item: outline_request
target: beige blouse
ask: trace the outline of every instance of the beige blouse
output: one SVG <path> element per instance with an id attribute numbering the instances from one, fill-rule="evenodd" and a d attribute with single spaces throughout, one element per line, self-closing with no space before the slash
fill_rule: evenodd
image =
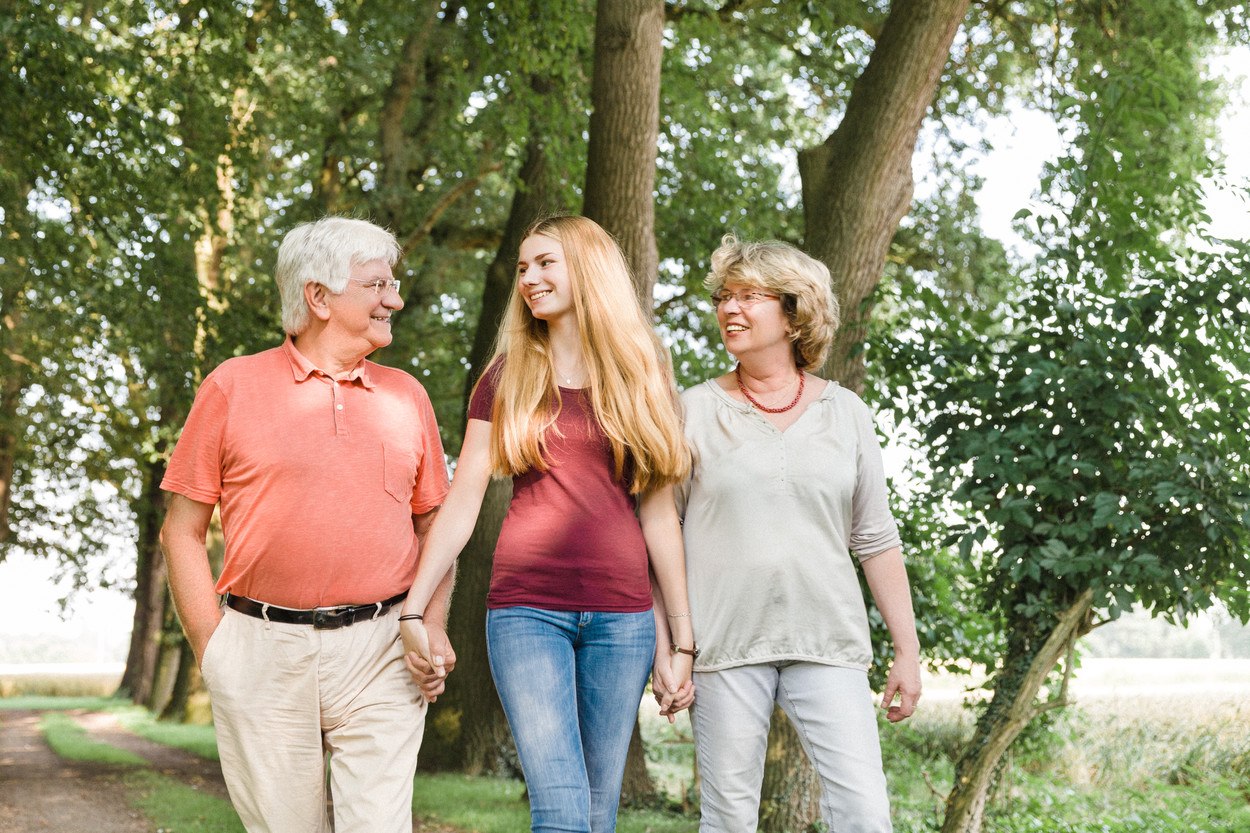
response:
<path id="1" fill-rule="evenodd" d="M 751 406 L 733 399 L 712 379 L 682 393 L 686 437 L 695 453 L 692 477 L 678 490 L 694 636 L 701 652 L 694 669 L 708 671 L 748 664 L 795 660 L 866 669 L 872 661 L 866 610 L 851 553 L 863 560 L 901 543 L 896 523 L 889 509 L 881 453 L 870 410 L 857 395 L 831 382 L 784 433 Z"/>

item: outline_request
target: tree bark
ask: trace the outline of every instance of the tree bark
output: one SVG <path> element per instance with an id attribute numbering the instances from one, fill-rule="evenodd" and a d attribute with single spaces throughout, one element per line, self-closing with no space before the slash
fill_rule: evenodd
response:
<path id="1" fill-rule="evenodd" d="M 411 102 L 426 68 L 426 53 L 431 34 L 435 31 L 438 12 L 442 3 L 430 0 L 413 11 L 413 25 L 406 37 L 400 59 L 392 75 L 390 84 L 383 98 L 383 104 L 379 119 L 380 194 L 378 208 L 378 220 L 383 225 L 393 227 L 400 218 L 410 187 L 408 180 L 411 164 L 411 147 L 405 125 Z"/>
<path id="2" fill-rule="evenodd" d="M 599 0 L 597 7 L 589 146 L 583 213 L 603 226 L 617 239 L 632 269 L 640 298 L 649 310 L 658 271 L 658 250 L 654 234 L 655 213 L 654 200 L 664 8 L 663 0 Z"/>
<path id="3" fill-rule="evenodd" d="M 954 38 L 969 6 L 968 0 L 900 0 L 893 4 L 867 67 L 854 86 L 842 123 L 823 145 L 800 153 L 807 250 L 830 268 L 842 312 L 843 325 L 824 369 L 826 376 L 855 391 L 862 391 L 864 376 L 862 345 L 871 310 L 871 295 L 879 282 L 892 238 L 910 206 L 913 190 L 911 159 L 923 119 L 930 105 Z"/>
<path id="4" fill-rule="evenodd" d="M 154 686 L 160 649 L 160 639 L 168 601 L 167 569 L 159 543 L 159 531 L 167 500 L 159 487 L 166 467 L 162 459 L 145 467 L 143 494 L 136 504 L 138 520 L 135 608 L 128 657 L 119 690 L 138 704 L 144 704 L 150 699 Z"/>
<path id="5" fill-rule="evenodd" d="M 911 160 L 922 121 L 932 101 L 952 43 L 969 5 L 969 0 L 897 0 L 885 22 L 869 62 L 854 87 L 842 122 L 822 145 L 799 152 L 807 251 L 830 267 L 843 322 L 822 374 L 857 393 L 863 391 L 865 370 L 862 346 L 871 312 L 871 296 L 881 278 L 890 243 L 911 202 L 913 191 Z M 766 833 L 807 829 L 818 818 L 820 786 L 796 736 L 778 709 L 774 711 L 765 769 L 766 790 L 761 798 L 759 831 Z"/>
<path id="6" fill-rule="evenodd" d="M 1086 590 L 1056 620 L 1047 630 L 1032 622 L 1013 626 L 1002 670 L 995 677 L 993 698 L 978 723 L 973 737 L 956 767 L 955 784 L 949 797 L 941 833 L 977 833 L 981 830 L 987 798 L 996 781 L 1006 752 L 1030 721 L 1044 711 L 1066 705 L 1063 695 L 1041 706 L 1034 706 L 1034 700 L 1046 679 L 1079 638 L 1090 630 L 1093 590 Z"/>
<path id="7" fill-rule="evenodd" d="M 759 830 L 792 831 L 807 831 L 819 816 L 820 787 L 796 731 L 782 709 L 774 705 L 771 721 L 761 793 Z"/>
<path id="8" fill-rule="evenodd" d="M 3 279 L 0 289 L 0 403 L 0 543 L 4 543 L 11 533 L 10 515 L 22 423 L 18 412 L 21 399 L 29 382 L 34 363 L 26 354 L 21 342 L 27 302 L 22 291 L 29 272 L 29 264 L 25 256 L 20 256 L 6 264 L 0 264 L 0 275 Z M 0 193 L 6 200 L 5 204 L 13 213 L 12 222 L 14 227 L 30 218 L 24 208 L 32 188 L 27 182 L 13 183 L 12 190 Z M 15 171 L 17 166 L 5 163 L 6 170 Z M 0 151 L 0 162 L 9 163 L 4 154 Z"/>
<path id="9" fill-rule="evenodd" d="M 456 770 L 474 774 L 520 775 L 520 771 L 508 727 L 490 675 L 485 646 L 485 599 L 488 592 L 495 544 L 511 498 L 511 484 L 505 481 L 492 481 L 487 491 L 472 538 L 458 557 L 454 599 L 447 631 L 457 654 L 457 664 L 446 689 L 429 711 L 420 765 L 424 771 Z M 463 401 L 465 414 L 472 388 L 488 362 L 504 310 L 513 291 L 516 256 L 523 234 L 532 220 L 549 209 L 550 193 L 546 155 L 539 140 L 532 140 L 527 147 L 502 240 L 486 274 L 479 319 L 472 348 Z M 540 89 L 544 82 L 534 81 Z"/>
<path id="10" fill-rule="evenodd" d="M 518 182 L 503 235 L 494 258 L 488 267 L 482 293 L 479 319 L 469 357 L 470 364 L 463 397 L 464 409 L 466 413 L 473 386 L 484 371 L 492 353 L 495 340 L 516 279 L 516 259 L 524 232 L 535 219 L 549 211 L 552 191 L 546 153 L 539 138 L 527 143 L 525 156 L 518 174 Z M 550 83 L 535 81 L 531 83 L 537 92 L 550 92 Z"/>
<path id="11" fill-rule="evenodd" d="M 521 772 L 503 710 L 497 695 L 489 668 L 485 635 L 485 598 L 489 587 L 494 548 L 511 498 L 511 483 L 505 480 L 492 480 L 485 495 L 475 530 L 458 560 L 456 596 L 449 623 L 449 635 L 457 654 L 457 666 L 449 681 L 447 691 L 431 708 L 427 723 L 427 737 L 434 735 L 436 745 L 428 750 L 423 746 L 421 769 L 457 769 L 472 775 L 485 774 L 519 777 Z"/>
<path id="12" fill-rule="evenodd" d="M 19 446 L 17 428 L 20 424 L 18 408 L 29 377 L 26 369 L 11 361 L 6 361 L 7 369 L 6 377 L 0 385 L 0 543 L 4 543 L 11 532 L 10 513 L 14 477 Z M 4 322 L 7 331 L 12 322 L 21 317 L 17 315 L 6 315 Z"/>
<path id="13" fill-rule="evenodd" d="M 598 0 L 595 29 L 594 68 L 587 170 L 582 213 L 599 223 L 619 244 L 632 271 L 636 290 L 645 310 L 651 310 L 658 271 L 658 249 L 655 237 L 654 193 L 659 122 L 659 95 L 663 43 L 664 5 L 662 0 Z M 639 725 L 634 725 L 620 800 L 628 806 L 654 805 L 659 795 L 647 769 Z"/>

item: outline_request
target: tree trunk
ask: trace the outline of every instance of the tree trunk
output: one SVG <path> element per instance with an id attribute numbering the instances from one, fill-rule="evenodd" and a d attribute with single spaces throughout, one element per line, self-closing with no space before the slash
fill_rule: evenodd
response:
<path id="1" fill-rule="evenodd" d="M 788 831 L 804 831 L 809 829 L 819 814 L 820 786 L 802 748 L 801 741 L 788 718 L 780 707 L 774 706 L 771 720 L 759 814 L 759 830 Z"/>
<path id="2" fill-rule="evenodd" d="M 973 737 L 957 765 L 953 790 L 948 797 L 942 833 L 980 833 L 987 797 L 997 779 L 1005 754 L 1029 722 L 1044 711 L 1067 705 L 1064 694 L 1043 705 L 1035 706 L 1034 701 L 1045 680 L 1078 639 L 1090 630 L 1092 590 L 1086 590 L 1053 624 L 1048 631 L 1034 623 L 1011 628 L 1008 648 L 1001 671 L 995 675 L 993 698 L 978 723 Z"/>
<path id="3" fill-rule="evenodd" d="M 413 155 L 405 124 L 412 100 L 422 79 L 426 64 L 426 53 L 431 34 L 435 31 L 440 3 L 435 0 L 429 0 L 412 11 L 412 27 L 405 40 L 400 59 L 392 75 L 390 84 L 384 96 L 379 121 L 380 194 L 378 201 L 378 223 L 395 229 L 402 217 L 402 210 L 411 187 L 408 181 Z"/>
<path id="4" fill-rule="evenodd" d="M 457 770 L 472 774 L 521 775 L 505 718 L 495 690 L 488 662 L 485 635 L 485 598 L 489 587 L 494 548 L 511 498 L 511 484 L 505 480 L 492 480 L 484 497 L 477 524 L 468 543 L 458 558 L 455 597 L 448 623 L 449 636 L 457 656 L 456 668 L 449 679 L 447 689 L 431 707 L 427 720 L 420 765 L 424 771 Z"/>
<path id="5" fill-rule="evenodd" d="M 169 663 L 177 670 L 165 698 L 159 686 L 155 688 L 148 706 L 154 711 L 159 711 L 159 719 L 185 723 L 208 723 L 212 715 L 206 708 L 208 694 L 192 650 L 170 605 L 171 615 L 167 618 L 160 667 L 165 664 L 164 654 L 169 653 Z M 220 575 L 224 560 L 224 535 L 220 521 L 220 514 L 215 511 L 208 529 L 206 545 L 211 570 L 215 580 Z"/>
<path id="6" fill-rule="evenodd" d="M 597 7 L 588 158 L 583 213 L 612 233 L 622 248 L 634 274 L 639 296 L 649 310 L 658 273 L 658 252 L 654 231 L 655 214 L 654 201 L 664 6 L 662 0 L 599 0 Z"/>
<path id="7" fill-rule="evenodd" d="M 911 161 L 921 124 L 931 103 L 954 38 L 969 6 L 968 0 L 900 0 L 893 4 L 867 67 L 855 85 L 841 124 L 822 146 L 800 153 L 807 250 L 830 268 L 842 310 L 843 326 L 825 367 L 826 376 L 855 391 L 863 390 L 864 364 L 861 346 L 871 311 L 870 296 L 880 279 L 889 247 L 899 223 L 910 207 L 913 191 Z"/>
<path id="8" fill-rule="evenodd" d="M 952 43 L 969 5 L 969 0 L 899 0 L 893 3 L 867 66 L 854 86 L 843 120 L 823 145 L 799 152 L 807 251 L 830 267 L 843 323 L 822 373 L 858 394 L 864 387 L 863 339 L 872 312 L 870 297 L 880 279 L 891 240 L 910 205 L 913 191 L 911 160 L 922 121 L 932 101 Z M 769 833 L 807 829 L 817 818 L 820 787 L 797 738 L 779 710 L 774 712 L 765 769 L 765 783 L 772 786 L 761 795 L 760 832 Z"/>
<path id="9" fill-rule="evenodd" d="M 159 532 L 167 500 L 159 485 L 165 470 L 164 461 L 160 460 L 146 467 L 143 492 L 136 505 L 138 520 L 135 608 L 128 658 L 119 689 L 137 704 L 147 703 L 152 694 L 160 649 L 160 639 L 168 601 L 167 569 L 159 543 Z"/>
<path id="10" fill-rule="evenodd" d="M 17 428 L 19 424 L 18 406 L 27 383 L 28 372 L 9 361 L 5 379 L 0 384 L 0 543 L 4 543 L 11 532 L 10 511 L 14 476 L 19 445 Z M 10 327 L 11 321 L 18 316 L 6 316 L 4 322 L 6 330 Z"/>
<path id="11" fill-rule="evenodd" d="M 641 733 L 640 723 L 636 720 L 633 728 L 627 753 L 625 770 L 623 776 L 621 795 L 621 805 L 636 808 L 653 808 L 659 805 L 660 799 L 655 783 L 647 769 L 645 745 Z"/>
<path id="12" fill-rule="evenodd" d="M 193 652 L 188 641 L 184 638 L 178 641 L 177 658 L 177 670 L 168 699 L 159 714 L 159 720 L 181 723 L 209 722 L 200 720 L 193 713 L 191 705 L 195 700 L 197 694 L 204 692 L 204 686 Z"/>
<path id="13" fill-rule="evenodd" d="M 533 221 L 550 210 L 551 189 L 546 154 L 540 139 L 534 139 L 527 144 L 525 157 L 518 173 L 518 181 L 503 236 L 494 259 L 487 269 L 478 323 L 470 353 L 470 364 L 463 397 L 465 413 L 473 387 L 490 358 L 502 318 L 513 291 L 516 278 L 516 259 L 524 232 Z M 550 92 L 550 84 L 538 80 L 531 82 L 536 92 Z"/>
<path id="14" fill-rule="evenodd" d="M 448 687 L 429 711 L 420 765 L 426 771 L 456 770 L 474 774 L 520 775 L 520 771 L 511 737 L 489 670 L 485 644 L 485 599 L 488 592 L 495 544 L 511 498 L 511 485 L 505 481 L 493 481 L 487 490 L 472 538 L 458 557 L 455 593 L 447 631 L 457 654 L 457 666 L 449 680 Z M 514 287 L 516 255 L 524 232 L 532 220 L 548 209 L 549 187 L 546 157 L 539 139 L 529 142 L 502 241 L 487 272 L 483 290 L 481 311 L 470 356 L 470 367 L 464 394 L 465 413 L 473 386 L 489 359 L 502 316 Z M 534 81 L 536 89 L 544 82 Z"/>
<path id="15" fill-rule="evenodd" d="M 653 307 L 653 289 L 658 275 L 658 254 L 654 226 L 655 218 L 654 195 L 658 133 L 660 77 L 663 48 L 664 3 L 660 0 L 599 0 L 597 6 L 589 145 L 583 213 L 600 224 L 619 244 L 632 271 L 636 289 L 645 310 Z M 655 785 L 647 769 L 639 726 L 635 725 L 622 786 L 621 803 L 630 806 L 649 806 L 659 800 Z"/>
<path id="16" fill-rule="evenodd" d="M 162 715 L 170 708 L 171 699 L 178 684 L 180 675 L 184 669 L 181 662 L 186 644 L 174 607 L 169 603 L 168 594 L 165 603 L 166 615 L 161 634 L 158 640 L 158 651 L 152 683 L 146 699 L 142 704 L 153 714 Z"/>

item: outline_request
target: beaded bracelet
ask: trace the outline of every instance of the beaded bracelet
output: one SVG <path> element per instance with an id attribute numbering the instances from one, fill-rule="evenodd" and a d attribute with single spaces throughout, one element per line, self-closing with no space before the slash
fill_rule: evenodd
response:
<path id="1" fill-rule="evenodd" d="M 670 618 L 677 618 L 690 617 L 691 614 L 688 612 L 683 613 L 669 613 L 666 615 Z"/>

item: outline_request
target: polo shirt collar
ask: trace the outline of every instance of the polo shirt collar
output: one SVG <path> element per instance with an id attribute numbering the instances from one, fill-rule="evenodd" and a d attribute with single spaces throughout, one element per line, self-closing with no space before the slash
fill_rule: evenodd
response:
<path id="1" fill-rule="evenodd" d="M 281 347 L 291 366 L 294 380 L 298 383 L 305 381 L 313 375 L 319 375 L 327 378 L 331 378 L 329 374 L 313 365 L 294 345 L 289 333 Z M 367 361 L 362 359 L 342 378 L 347 381 L 358 383 L 367 389 L 374 389 L 375 383 L 371 377 Z"/>

